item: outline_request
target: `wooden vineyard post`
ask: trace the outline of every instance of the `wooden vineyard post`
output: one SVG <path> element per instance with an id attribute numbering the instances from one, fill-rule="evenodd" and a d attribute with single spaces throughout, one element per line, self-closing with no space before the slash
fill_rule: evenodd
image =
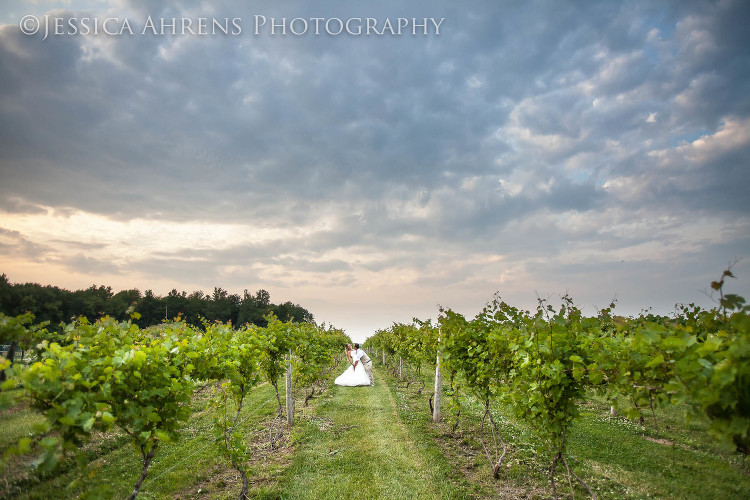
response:
<path id="1" fill-rule="evenodd" d="M 440 331 L 439 329 L 438 342 L 438 346 L 436 363 L 434 394 L 433 422 L 439 422 L 441 418 L 441 397 L 442 383 L 441 360 L 441 356 L 439 347 L 440 343 Z"/>
<path id="2" fill-rule="evenodd" d="M 292 427 L 293 422 L 294 406 L 294 402 L 292 390 L 292 378 L 291 359 L 292 353 L 290 348 L 287 364 L 286 377 L 286 396 L 287 418 L 287 423 L 289 427 Z"/>
<path id="3" fill-rule="evenodd" d="M 399 357 L 399 380 L 402 381 L 403 379 L 403 362 L 401 357 Z"/>

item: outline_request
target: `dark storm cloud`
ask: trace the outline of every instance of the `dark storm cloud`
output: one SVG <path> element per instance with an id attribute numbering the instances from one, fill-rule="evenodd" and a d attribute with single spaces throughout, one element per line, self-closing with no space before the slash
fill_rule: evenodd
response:
<path id="1" fill-rule="evenodd" d="M 188 273 L 197 281 L 221 274 L 222 266 L 242 266 L 251 261 L 348 282 L 355 270 L 379 271 L 404 265 L 423 270 L 434 264 L 433 248 L 448 248 L 458 256 L 485 253 L 553 259 L 597 241 L 611 252 L 643 243 L 643 234 L 621 235 L 607 225 L 641 217 L 681 220 L 684 231 L 698 215 L 726 225 L 747 219 L 750 139 L 743 131 L 750 122 L 750 33 L 745 26 L 750 6 L 741 0 L 718 2 L 386 2 L 361 6 L 345 2 L 223 3 L 209 8 L 202 2 L 151 2 L 131 0 L 109 10 L 127 9 L 137 32 L 145 17 L 243 17 L 242 36 L 64 36 L 47 39 L 21 34 L 16 24 L 0 25 L 0 206 L 8 213 L 35 213 L 42 207 L 98 213 L 116 219 L 224 222 L 281 228 L 306 227 L 330 219 L 329 226 L 299 236 L 232 245 L 223 251 L 176 249 L 131 264 L 145 272 L 176 279 Z M 282 17 L 445 17 L 439 37 L 252 36 L 254 14 Z M 554 215 L 582 214 L 604 226 L 571 230 Z M 76 254 L 67 262 L 74 270 L 103 269 L 107 264 Z M 72 18 L 92 13 L 70 9 L 53 14 Z M 606 211 L 621 214 L 615 219 L 598 219 Z M 258 277 L 247 267 L 247 280 Z M 449 280 L 431 275 L 424 280 Z"/>

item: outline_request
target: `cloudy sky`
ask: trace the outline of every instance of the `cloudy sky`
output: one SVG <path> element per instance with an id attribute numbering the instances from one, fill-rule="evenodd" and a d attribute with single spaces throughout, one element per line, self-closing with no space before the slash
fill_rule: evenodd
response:
<path id="1" fill-rule="evenodd" d="M 317 0 L 281 1 L 9 0 L 0 6 L 0 270 L 13 283 L 32 281 L 76 290 L 93 284 L 156 291 L 269 290 L 273 302 L 294 301 L 360 340 L 395 321 L 436 317 L 439 304 L 473 316 L 495 292 L 518 307 L 533 308 L 538 296 L 555 298 L 567 291 L 588 314 L 617 297 L 619 313 L 672 312 L 675 303 L 712 304 L 705 290 L 738 257 L 729 291 L 750 295 L 750 151 L 750 3 L 743 1 L 386 1 Z"/>

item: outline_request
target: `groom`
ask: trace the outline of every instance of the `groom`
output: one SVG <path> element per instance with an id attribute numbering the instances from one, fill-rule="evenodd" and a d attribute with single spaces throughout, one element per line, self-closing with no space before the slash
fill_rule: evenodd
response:
<path id="1" fill-rule="evenodd" d="M 355 350 L 351 354 L 354 361 L 353 365 L 353 369 L 356 370 L 357 364 L 361 361 L 370 380 L 370 385 L 374 387 L 374 379 L 372 371 L 372 365 L 371 360 L 367 354 L 360 348 L 360 344 L 356 343 L 354 345 Z"/>

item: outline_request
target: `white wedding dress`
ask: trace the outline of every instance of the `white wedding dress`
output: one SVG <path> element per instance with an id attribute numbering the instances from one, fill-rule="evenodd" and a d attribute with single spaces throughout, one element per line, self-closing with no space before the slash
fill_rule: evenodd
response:
<path id="1" fill-rule="evenodd" d="M 346 386 L 350 387 L 355 386 L 369 386 L 371 385 L 369 377 L 364 367 L 361 363 L 358 362 L 355 370 L 351 364 L 348 369 L 335 379 L 334 384 L 341 386 Z"/>

